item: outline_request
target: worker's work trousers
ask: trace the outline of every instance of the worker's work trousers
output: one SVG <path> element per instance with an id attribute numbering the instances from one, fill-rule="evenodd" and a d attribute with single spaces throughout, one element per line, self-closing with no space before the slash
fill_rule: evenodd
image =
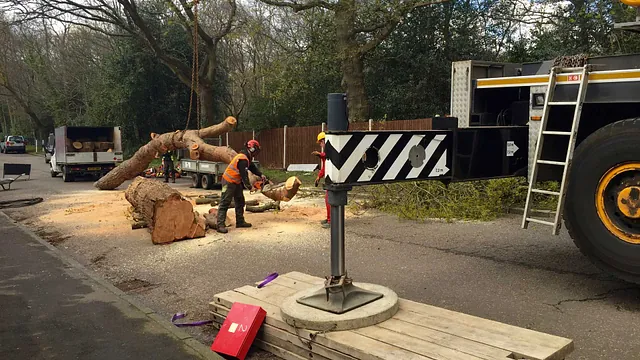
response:
<path id="1" fill-rule="evenodd" d="M 331 209 L 330 205 L 328 201 L 328 191 L 325 191 L 325 202 L 327 214 L 326 220 L 327 218 L 327 222 L 330 222 L 331 220 Z"/>
<path id="2" fill-rule="evenodd" d="M 175 177 L 176 177 L 174 165 L 173 161 L 166 161 L 165 159 L 164 168 L 164 176 L 165 182 L 168 182 L 169 177 L 171 174 L 172 181 L 175 182 Z"/>
<path id="3" fill-rule="evenodd" d="M 229 208 L 233 199 L 235 205 L 236 225 L 244 223 L 244 214 L 245 200 L 243 192 L 244 187 L 242 183 L 238 184 L 230 183 L 222 179 L 222 193 L 220 202 L 218 208 L 217 223 L 218 227 L 226 226 L 225 224 L 227 211 Z"/>

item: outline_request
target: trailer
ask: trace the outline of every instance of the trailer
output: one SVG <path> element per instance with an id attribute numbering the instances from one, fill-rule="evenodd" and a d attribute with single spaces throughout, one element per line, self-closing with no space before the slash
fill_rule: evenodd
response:
<path id="1" fill-rule="evenodd" d="M 192 181 L 192 187 L 199 188 L 203 188 L 208 190 L 213 188 L 214 184 L 219 183 L 221 177 L 226 169 L 227 165 L 226 163 L 186 159 L 182 158 L 180 162 L 182 176 L 191 177 Z"/>
<path id="2" fill-rule="evenodd" d="M 180 158 L 181 175 L 187 177 L 191 177 L 192 183 L 192 187 L 197 188 L 201 188 L 209 190 L 213 188 L 215 184 L 219 184 L 222 176 L 228 164 L 221 162 L 214 162 L 199 160 L 194 160 L 186 158 Z M 255 160 L 251 161 L 257 166 L 259 166 L 259 162 Z"/>
<path id="3" fill-rule="evenodd" d="M 90 176 L 94 178 L 100 178 L 113 169 L 123 160 L 121 133 L 121 127 L 71 127 L 63 126 L 54 129 L 54 145 L 46 147 L 47 151 L 52 151 L 50 162 L 50 169 L 52 178 L 62 173 L 64 183 L 74 181 L 77 176 Z"/>

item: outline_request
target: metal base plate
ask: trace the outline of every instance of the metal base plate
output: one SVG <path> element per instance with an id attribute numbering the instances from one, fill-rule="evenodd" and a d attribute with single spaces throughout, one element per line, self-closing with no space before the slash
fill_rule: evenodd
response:
<path id="1" fill-rule="evenodd" d="M 383 294 L 366 290 L 358 287 L 350 283 L 345 283 L 340 291 L 329 291 L 325 288 L 319 290 L 311 295 L 296 299 L 297 303 L 315 308 L 321 310 L 337 314 L 341 314 L 357 308 L 382 298 Z"/>

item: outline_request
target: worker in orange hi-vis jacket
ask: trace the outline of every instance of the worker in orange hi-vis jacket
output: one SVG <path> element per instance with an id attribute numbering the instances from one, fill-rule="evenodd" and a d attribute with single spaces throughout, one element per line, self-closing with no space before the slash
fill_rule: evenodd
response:
<path id="1" fill-rule="evenodd" d="M 217 216 L 217 231 L 221 233 L 227 233 L 228 231 L 225 224 L 227 211 L 233 199 L 235 203 L 236 223 L 236 228 L 247 228 L 253 226 L 244 220 L 244 212 L 245 200 L 243 192 L 244 189 L 251 190 L 253 187 L 248 176 L 248 170 L 254 174 L 262 177 L 263 184 L 267 182 L 267 178 L 262 174 L 252 161 L 253 159 L 261 151 L 260 144 L 255 140 L 250 140 L 245 144 L 245 148 L 233 158 L 223 174 L 222 179 L 222 193 Z"/>
<path id="2" fill-rule="evenodd" d="M 326 155 L 324 151 L 325 141 L 325 132 L 320 132 L 317 137 L 317 143 L 320 144 L 322 150 L 321 152 L 315 151 L 311 153 L 321 158 L 321 168 L 315 181 L 316 188 L 319 184 L 319 182 L 325 175 L 325 169 Z M 330 206 L 328 202 L 328 191 L 325 191 L 325 202 L 327 213 L 326 220 L 322 220 L 321 224 L 323 228 L 330 228 Z"/>

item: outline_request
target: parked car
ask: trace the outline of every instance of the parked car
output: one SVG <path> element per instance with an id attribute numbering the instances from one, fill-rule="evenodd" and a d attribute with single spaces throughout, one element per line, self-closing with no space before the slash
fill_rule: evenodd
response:
<path id="1" fill-rule="evenodd" d="M 26 148 L 25 141 L 23 136 L 7 135 L 0 144 L 0 151 L 5 154 L 9 152 L 26 153 Z"/>

